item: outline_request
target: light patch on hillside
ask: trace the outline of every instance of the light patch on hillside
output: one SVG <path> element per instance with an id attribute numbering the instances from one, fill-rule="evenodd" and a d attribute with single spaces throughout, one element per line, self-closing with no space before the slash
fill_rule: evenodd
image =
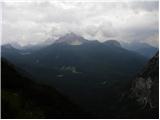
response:
<path id="1" fill-rule="evenodd" d="M 84 44 L 82 42 L 78 40 L 75 40 L 67 44 L 74 45 L 79 45 Z"/>
<path id="2" fill-rule="evenodd" d="M 67 71 L 71 72 L 75 74 L 82 73 L 78 71 L 77 71 L 76 67 L 72 66 L 63 66 L 59 69 L 62 71 Z"/>

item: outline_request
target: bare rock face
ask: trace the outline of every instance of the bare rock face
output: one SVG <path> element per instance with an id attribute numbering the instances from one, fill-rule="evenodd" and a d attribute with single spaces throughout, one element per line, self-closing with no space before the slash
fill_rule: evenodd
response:
<path id="1" fill-rule="evenodd" d="M 137 99 L 136 100 L 136 101 L 145 108 L 147 106 L 151 108 L 151 109 L 157 107 L 158 107 L 159 97 L 159 53 L 156 53 L 156 54 L 149 62 L 144 68 L 142 72 L 140 72 L 138 76 L 137 76 L 135 80 L 133 80 L 133 84 L 131 90 L 131 96 Z"/>
<path id="2" fill-rule="evenodd" d="M 55 43 L 64 43 L 70 45 L 80 45 L 89 41 L 85 39 L 84 38 L 73 33 L 68 33 L 70 34 L 67 34 L 61 37 L 57 40 L 56 39 Z"/>
<path id="3" fill-rule="evenodd" d="M 118 105 L 117 110 L 118 108 L 118 112 L 117 118 L 138 119 L 155 119 L 159 118 L 159 53 L 157 52 L 155 56 L 145 65 L 142 71 L 140 71 L 138 75 L 136 75 L 135 79 L 133 79 L 129 87 L 129 88 L 126 89 L 126 92 L 122 99 Z"/>

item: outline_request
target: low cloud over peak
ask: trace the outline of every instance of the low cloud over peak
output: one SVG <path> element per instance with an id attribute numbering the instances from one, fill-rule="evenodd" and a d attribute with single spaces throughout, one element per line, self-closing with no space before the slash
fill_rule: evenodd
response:
<path id="1" fill-rule="evenodd" d="M 136 1 L 104 2 L 95 2 L 91 1 L 85 2 L 75 2 L 73 1 L 67 2 L 64 0 L 59 1 L 47 2 L 5 2 L 1 3 L 2 9 L 3 18 L 2 29 L 2 43 L 11 43 L 15 42 L 23 46 L 31 44 L 38 44 L 43 43 L 47 40 L 55 40 L 61 36 L 72 32 L 84 37 L 84 38 L 97 40 L 102 41 L 109 39 L 115 39 L 121 41 L 125 41 L 130 42 L 137 41 L 146 42 L 152 45 L 156 46 L 158 42 L 158 8 L 158 1 Z"/>

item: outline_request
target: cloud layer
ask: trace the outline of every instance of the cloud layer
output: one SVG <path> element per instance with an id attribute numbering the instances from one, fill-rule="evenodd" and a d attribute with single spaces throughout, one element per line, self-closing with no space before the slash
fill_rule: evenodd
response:
<path id="1" fill-rule="evenodd" d="M 2 9 L 2 43 L 13 43 L 15 42 L 23 46 L 25 45 L 45 43 L 46 40 L 50 42 L 67 33 L 73 32 L 84 37 L 88 39 L 95 39 L 100 41 L 104 41 L 110 39 L 115 39 L 121 41 L 130 42 L 137 41 L 146 42 L 152 45 L 157 46 L 158 40 L 159 42 L 158 35 L 158 13 L 158 1 L 132 1 L 110 2 L 103 2 L 105 1 L 97 2 L 92 1 L 84 2 L 77 2 L 71 1 L 67 2 L 63 0 L 59 1 L 45 2 L 44 1 L 40 2 L 5 2 L 1 3 Z"/>

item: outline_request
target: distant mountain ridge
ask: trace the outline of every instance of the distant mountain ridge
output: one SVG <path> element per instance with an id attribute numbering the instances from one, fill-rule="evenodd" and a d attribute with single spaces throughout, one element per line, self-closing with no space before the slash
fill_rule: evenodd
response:
<path id="1" fill-rule="evenodd" d="M 123 43 L 123 45 L 122 46 L 127 49 L 133 51 L 134 51 L 150 59 L 151 58 L 155 55 L 158 50 L 158 48 L 152 46 L 146 43 L 134 42 L 130 43 Z"/>

